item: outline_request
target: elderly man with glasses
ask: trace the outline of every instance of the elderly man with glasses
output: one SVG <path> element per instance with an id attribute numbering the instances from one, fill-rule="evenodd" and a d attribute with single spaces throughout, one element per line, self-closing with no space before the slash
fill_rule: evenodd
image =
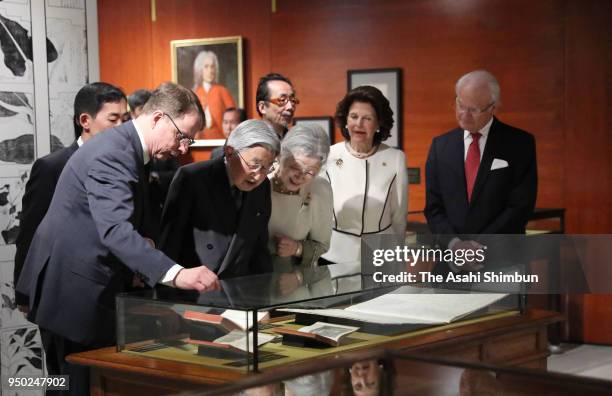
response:
<path id="1" fill-rule="evenodd" d="M 271 271 L 270 257 L 266 247 L 268 240 L 268 223 L 271 212 L 270 183 L 267 177 L 280 147 L 279 138 L 269 124 L 260 120 L 247 120 L 238 125 L 229 137 L 224 148 L 225 156 L 214 160 L 194 163 L 181 167 L 172 182 L 162 217 L 161 249 L 169 256 L 187 266 L 205 265 L 221 279 Z"/>
<path id="2" fill-rule="evenodd" d="M 287 131 L 293 123 L 293 119 L 296 108 L 300 102 L 296 95 L 291 82 L 287 77 L 277 73 L 269 73 L 261 78 L 258 85 L 256 93 L 256 104 L 258 114 L 266 121 L 271 124 L 280 139 L 282 139 Z"/>
<path id="3" fill-rule="evenodd" d="M 527 221 L 535 206 L 537 187 L 537 174 L 535 140 L 531 134 L 501 122 L 494 116 L 500 102 L 500 87 L 495 77 L 487 71 L 477 70 L 462 76 L 455 85 L 455 112 L 459 127 L 433 139 L 426 164 L 426 202 L 425 213 L 431 232 L 437 235 L 442 248 L 472 250 L 484 247 L 475 236 L 462 240 L 464 234 L 524 234 Z M 482 269 L 482 264 L 474 262 L 458 267 L 450 266 L 453 271 L 472 271 Z M 450 269 L 443 263 L 435 269 L 442 273 Z"/>

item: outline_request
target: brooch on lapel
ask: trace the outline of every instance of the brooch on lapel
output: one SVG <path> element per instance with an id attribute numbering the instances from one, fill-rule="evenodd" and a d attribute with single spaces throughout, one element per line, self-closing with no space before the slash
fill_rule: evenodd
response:
<path id="1" fill-rule="evenodd" d="M 343 160 L 341 159 L 337 159 L 335 162 L 336 166 L 341 169 L 343 164 Z"/>

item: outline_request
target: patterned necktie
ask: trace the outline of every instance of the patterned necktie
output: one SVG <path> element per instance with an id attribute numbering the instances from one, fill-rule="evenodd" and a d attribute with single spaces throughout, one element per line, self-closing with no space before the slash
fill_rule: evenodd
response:
<path id="1" fill-rule="evenodd" d="M 480 133 L 471 134 L 472 138 L 472 141 L 468 149 L 468 150 L 465 162 L 465 172 L 467 189 L 468 201 L 471 201 L 472 193 L 479 167 L 481 156 L 479 145 L 479 140 L 482 135 Z"/>

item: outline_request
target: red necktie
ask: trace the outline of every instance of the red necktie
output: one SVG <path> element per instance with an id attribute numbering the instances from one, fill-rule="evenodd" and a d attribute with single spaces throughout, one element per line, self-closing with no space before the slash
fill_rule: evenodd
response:
<path id="1" fill-rule="evenodd" d="M 482 135 L 479 133 L 471 133 L 472 141 L 468 149 L 468 150 L 465 162 L 465 172 L 467 188 L 468 201 L 471 201 L 471 197 L 477 174 L 480 162 L 480 156 L 479 139 Z"/>

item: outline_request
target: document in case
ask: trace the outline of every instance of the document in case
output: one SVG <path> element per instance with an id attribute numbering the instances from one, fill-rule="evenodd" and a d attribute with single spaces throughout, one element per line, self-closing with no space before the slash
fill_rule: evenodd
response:
<path id="1" fill-rule="evenodd" d="M 286 328 L 277 328 L 273 331 L 283 335 L 283 344 L 302 346 L 307 346 L 308 342 L 310 341 L 322 343 L 332 346 L 336 346 L 340 345 L 342 340 L 345 336 L 358 330 L 358 327 L 333 324 L 329 323 L 317 322 L 312 325 L 301 328 L 297 330 Z"/>
<path id="2" fill-rule="evenodd" d="M 223 349 L 230 349 L 239 350 L 245 352 L 252 353 L 254 348 L 253 336 L 253 332 L 248 332 L 248 348 L 247 345 L 247 333 L 237 330 L 236 330 L 212 341 L 196 340 L 190 339 L 186 341 L 189 343 L 209 347 Z M 274 335 L 263 333 L 258 333 L 258 346 L 261 346 L 269 342 L 275 338 Z"/>
<path id="3" fill-rule="evenodd" d="M 246 330 L 251 328 L 253 324 L 252 321 L 252 312 L 232 310 L 226 310 L 220 314 L 213 314 L 190 310 L 186 310 L 183 315 L 184 318 L 190 320 L 222 327 L 228 330 Z M 269 316 L 267 312 L 257 312 L 257 318 L 258 322 L 268 318 Z"/>
<path id="4" fill-rule="evenodd" d="M 460 319 L 472 313 L 488 306 L 500 300 L 508 294 L 500 293 L 479 293 L 451 294 L 441 293 L 433 289 L 422 289 L 408 286 L 404 286 L 391 293 L 380 296 L 376 298 L 341 309 L 282 309 L 286 311 L 296 313 L 313 314 L 381 324 L 444 324 Z"/>

